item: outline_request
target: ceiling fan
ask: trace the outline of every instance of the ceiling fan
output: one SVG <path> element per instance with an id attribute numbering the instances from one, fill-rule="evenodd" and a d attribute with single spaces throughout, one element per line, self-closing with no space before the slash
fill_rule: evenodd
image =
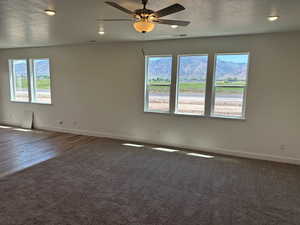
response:
<path id="1" fill-rule="evenodd" d="M 146 8 L 146 6 L 148 2 L 148 0 L 141 0 L 143 5 L 143 8 L 132 11 L 123 7 L 117 3 L 116 2 L 108 1 L 105 2 L 106 4 L 122 11 L 123 12 L 128 14 L 132 16 L 132 19 L 102 19 L 97 21 L 109 21 L 113 22 L 118 21 L 129 21 L 133 22 L 133 25 L 136 31 L 143 33 L 151 32 L 154 28 L 155 28 L 156 24 L 160 24 L 180 26 L 186 26 L 190 24 L 190 21 L 175 20 L 161 19 L 160 18 L 171 14 L 176 13 L 185 9 L 183 6 L 177 3 L 169 6 L 160 10 L 156 11 L 151 10 Z"/>

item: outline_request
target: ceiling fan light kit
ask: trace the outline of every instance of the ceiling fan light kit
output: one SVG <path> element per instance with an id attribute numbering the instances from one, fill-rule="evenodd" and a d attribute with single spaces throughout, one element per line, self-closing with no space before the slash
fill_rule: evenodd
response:
<path id="1" fill-rule="evenodd" d="M 144 33 L 150 32 L 154 30 L 156 24 L 161 24 L 177 26 L 186 26 L 190 24 L 190 21 L 172 20 L 159 19 L 162 17 L 175 13 L 179 12 L 185 9 L 183 6 L 177 3 L 157 11 L 154 11 L 146 8 L 146 6 L 148 2 L 148 0 L 142 0 L 143 8 L 132 11 L 123 7 L 115 2 L 107 1 L 105 3 L 123 12 L 132 16 L 134 18 L 130 19 L 104 19 L 100 21 L 132 21 L 134 29 L 139 32 Z"/>
<path id="2" fill-rule="evenodd" d="M 144 19 L 137 21 L 136 20 L 133 25 L 136 31 L 143 33 L 151 32 L 155 27 L 155 24 L 153 22 L 146 20 L 142 20 Z"/>

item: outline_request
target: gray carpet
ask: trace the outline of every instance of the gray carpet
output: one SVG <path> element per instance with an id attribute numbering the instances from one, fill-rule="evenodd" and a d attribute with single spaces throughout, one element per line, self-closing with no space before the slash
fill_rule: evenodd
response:
<path id="1" fill-rule="evenodd" d="M 212 159 L 207 159 L 186 155 L 182 153 L 175 153 L 154 151 L 149 148 L 138 148 L 121 146 L 119 142 L 100 139 L 83 147 L 15 174 L 0 179 L 0 224 L 7 225 L 106 225 L 275 225 L 283 225 L 300 224 L 300 167 L 260 161 L 218 156 Z"/>

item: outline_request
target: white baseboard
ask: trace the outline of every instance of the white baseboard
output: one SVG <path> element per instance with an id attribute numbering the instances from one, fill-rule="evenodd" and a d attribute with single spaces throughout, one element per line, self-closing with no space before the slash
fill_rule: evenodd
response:
<path id="1" fill-rule="evenodd" d="M 85 130 L 77 129 L 71 129 L 59 127 L 45 126 L 36 126 L 37 129 L 60 132 L 76 134 L 81 135 L 85 135 L 98 137 L 102 137 L 121 140 L 135 142 L 139 142 L 158 145 L 188 149 L 196 151 L 200 151 L 209 153 L 213 153 L 233 156 L 245 158 L 256 159 L 270 161 L 300 165 L 300 159 L 282 156 L 276 156 L 272 155 L 241 151 L 221 148 L 214 148 L 202 146 L 188 145 L 175 145 L 172 143 L 165 141 L 159 141 L 159 142 L 151 140 L 145 138 L 135 137 L 124 135 L 117 135 L 112 133 L 106 132 L 101 132 Z M 20 124 L 4 123 L 12 125 L 17 126 Z"/>
<path id="2" fill-rule="evenodd" d="M 165 141 L 159 141 L 159 142 L 151 140 L 144 138 L 135 137 L 123 135 L 116 135 L 112 133 L 104 132 L 100 132 L 85 130 L 73 129 L 69 129 L 58 127 L 37 127 L 40 129 L 52 131 L 62 132 L 83 135 L 94 136 L 99 137 L 103 137 L 115 139 L 122 140 L 126 141 L 139 142 L 158 145 L 181 148 L 210 153 L 214 153 L 218 154 L 227 155 L 245 158 L 256 159 L 270 161 L 285 163 L 300 165 L 300 159 L 293 158 L 289 157 L 276 156 L 265 154 L 261 154 L 257 153 L 240 151 L 221 148 L 214 148 L 202 146 L 188 145 L 175 145 L 172 143 Z"/>

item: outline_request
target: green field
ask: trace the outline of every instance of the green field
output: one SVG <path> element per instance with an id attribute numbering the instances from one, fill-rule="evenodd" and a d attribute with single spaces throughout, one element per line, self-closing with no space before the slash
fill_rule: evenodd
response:
<path id="1" fill-rule="evenodd" d="M 45 78 L 43 79 L 36 80 L 37 89 L 41 89 L 46 90 L 50 88 L 50 79 Z M 16 84 L 16 88 L 28 88 L 28 80 L 25 78 L 17 78 Z"/>
<path id="2" fill-rule="evenodd" d="M 200 93 L 204 93 L 205 91 L 205 82 L 181 82 L 179 85 L 179 91 L 182 92 L 192 93 L 193 92 Z M 150 92 L 154 92 L 162 93 L 170 91 L 168 86 L 156 86 L 159 85 L 166 85 L 171 83 L 164 81 L 150 81 Z M 225 88 L 223 87 L 219 87 L 218 86 L 217 91 L 235 94 L 236 93 L 242 93 L 243 89 L 243 88 L 230 87 Z M 40 79 L 36 81 L 37 85 L 37 89 L 42 89 L 46 90 L 49 89 L 50 85 L 50 79 L 47 79 L 43 78 L 45 79 Z M 23 78 L 17 78 L 17 82 L 16 84 L 17 88 L 26 88 L 28 87 L 28 83 L 27 79 Z M 239 81 L 230 82 L 224 81 L 217 81 L 217 85 L 245 85 L 245 82 Z"/>
<path id="3" fill-rule="evenodd" d="M 192 93 L 193 92 L 200 93 L 204 93 L 205 91 L 205 82 L 181 82 L 179 85 L 179 91 L 182 92 L 188 92 Z M 157 86 L 160 85 L 165 85 L 170 84 L 170 82 L 162 81 L 150 81 L 149 85 L 150 87 L 150 91 L 159 93 L 168 92 L 169 88 L 168 86 Z M 219 92 L 225 92 L 229 94 L 239 94 L 243 92 L 243 88 L 233 87 L 218 87 L 217 90 Z M 241 81 L 228 82 L 226 81 L 217 81 L 217 85 L 245 85 L 245 82 Z"/>

